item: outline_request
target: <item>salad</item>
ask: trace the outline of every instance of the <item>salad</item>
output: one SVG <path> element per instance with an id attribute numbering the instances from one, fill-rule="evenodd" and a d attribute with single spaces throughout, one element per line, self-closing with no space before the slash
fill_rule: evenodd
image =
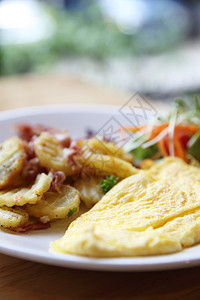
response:
<path id="1" fill-rule="evenodd" d="M 133 161 L 135 165 L 144 168 L 148 168 L 157 160 L 167 156 L 174 156 L 183 159 L 185 162 L 198 165 L 200 160 L 200 102 L 198 97 L 194 97 L 189 101 L 185 101 L 182 99 L 178 99 L 173 103 L 171 111 L 168 116 L 160 116 L 152 120 L 146 125 L 139 127 L 129 127 L 125 128 L 132 133 L 133 138 L 131 142 L 125 146 L 125 150 L 133 155 Z"/>

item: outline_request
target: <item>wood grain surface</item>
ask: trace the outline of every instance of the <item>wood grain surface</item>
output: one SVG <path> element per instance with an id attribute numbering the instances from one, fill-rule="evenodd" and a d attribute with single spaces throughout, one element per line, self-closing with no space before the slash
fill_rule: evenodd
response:
<path id="1" fill-rule="evenodd" d="M 155 272 L 149 272 L 139 273 L 133 272 L 129 273 L 111 272 L 100 272 L 76 270 L 51 266 L 44 265 L 21 260 L 3 255 L 0 255 L 0 298 L 3 299 L 55 299 L 92 300 L 111 299 L 116 300 L 135 299 L 139 300 L 144 299 L 164 299 L 199 299 L 200 291 L 199 278 L 200 268 L 194 268 L 182 270 Z"/>
<path id="2" fill-rule="evenodd" d="M 44 76 L 40 75 L 27 75 L 25 76 L 7 77 L 0 79 L 0 110 L 29 106 L 59 104 L 76 104 L 80 103 L 99 104 L 116 104 L 120 105 L 126 102 L 129 96 L 128 95 L 107 89 L 88 84 L 76 79 L 62 75 L 48 75 Z"/>
<path id="3" fill-rule="evenodd" d="M 91 299 L 113 299 L 117 300 L 128 299 L 136 299 L 140 300 L 145 299 L 200 299 L 200 267 L 180 270 L 157 272 L 146 272 L 140 273 L 132 272 L 128 273 L 122 272 L 101 272 L 77 270 L 51 266 L 30 262 L 0 254 L 0 299 L 23 299 L 72 299 L 76 300 Z M 93 86 L 75 79 L 56 75 L 28 75 L 28 76 L 5 78 L 0 79 L 0 110 L 10 109 L 25 106 L 45 104 L 68 103 L 89 103 L 122 104 L 126 101 L 129 95 L 121 94 L 117 92 L 98 87 Z"/>

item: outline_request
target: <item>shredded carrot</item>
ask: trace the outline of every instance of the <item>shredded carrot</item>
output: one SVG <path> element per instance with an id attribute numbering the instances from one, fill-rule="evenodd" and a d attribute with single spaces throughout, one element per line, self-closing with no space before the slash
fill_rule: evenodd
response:
<path id="1" fill-rule="evenodd" d="M 166 128 L 169 126 L 169 123 L 164 123 L 158 126 L 155 126 L 152 131 L 152 133 L 150 139 L 151 140 L 153 139 L 158 135 Z"/>
<path id="2" fill-rule="evenodd" d="M 194 124 L 180 124 L 175 126 L 175 132 L 180 130 L 184 132 L 184 134 L 189 135 L 189 137 L 190 137 L 199 131 L 198 127 Z M 169 126 L 169 123 L 164 123 L 158 126 L 155 126 L 152 131 L 152 133 L 150 139 L 150 140 L 156 137 L 162 131 Z"/>
<path id="3" fill-rule="evenodd" d="M 176 134 L 174 136 L 174 146 L 175 156 L 181 158 L 187 163 L 188 163 L 188 161 L 186 153 L 186 149 L 184 149 L 184 145 L 180 142 L 180 140 Z"/>
<path id="4" fill-rule="evenodd" d="M 193 124 L 179 124 L 174 127 L 178 130 L 183 130 L 184 132 L 189 134 L 190 133 L 192 135 L 198 132 L 199 130 L 197 125 Z"/>
<path id="5" fill-rule="evenodd" d="M 183 130 L 185 133 L 189 133 L 193 135 L 193 134 L 197 133 L 199 129 L 198 129 L 197 125 L 193 124 L 179 124 L 175 126 L 175 129 L 179 130 Z M 169 126 L 169 122 L 165 122 L 167 123 L 163 123 L 157 126 L 154 126 L 150 139 L 150 140 L 156 137 L 162 131 Z M 123 128 L 128 131 L 137 132 L 141 130 L 146 128 L 147 127 L 145 124 L 144 126 L 136 127 L 131 127 L 133 126 L 127 127 Z"/>
<path id="6" fill-rule="evenodd" d="M 123 132 L 125 130 L 130 131 L 134 133 L 143 129 L 146 128 L 146 125 L 137 127 L 135 126 L 136 127 L 130 126 L 128 126 L 121 129 Z"/>
<path id="7" fill-rule="evenodd" d="M 158 142 L 158 146 L 161 153 L 163 157 L 169 156 L 169 150 L 168 152 L 169 147 L 169 143 L 167 146 L 166 141 L 166 137 L 162 139 Z"/>
<path id="8" fill-rule="evenodd" d="M 191 137 L 199 131 L 199 127 L 194 124 L 179 124 L 175 126 L 174 131 L 174 136 L 173 140 L 174 144 L 174 155 L 181 158 L 186 162 L 188 162 L 186 150 L 187 146 L 187 143 Z M 168 134 L 158 142 L 158 146 L 161 153 L 163 157 L 169 156 L 169 136 Z M 166 122 L 154 127 L 150 136 L 149 140 L 151 140 L 155 138 L 164 130 L 169 126 L 169 122 Z M 138 127 L 126 127 L 125 129 L 133 132 L 137 132 L 138 131 L 146 128 L 148 126 L 142 126 Z"/>
<path id="9" fill-rule="evenodd" d="M 175 133 L 174 136 L 174 151 L 175 157 L 177 157 L 182 158 L 185 162 L 189 162 L 188 161 L 186 153 L 186 149 L 182 142 L 181 144 L 180 137 L 179 138 L 178 134 Z M 162 139 L 158 142 L 158 146 L 160 151 L 163 156 L 164 157 L 169 156 L 169 137 L 168 135 Z"/>

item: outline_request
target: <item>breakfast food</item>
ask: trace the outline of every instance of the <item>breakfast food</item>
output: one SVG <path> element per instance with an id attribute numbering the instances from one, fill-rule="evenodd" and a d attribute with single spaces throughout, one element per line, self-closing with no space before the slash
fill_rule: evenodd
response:
<path id="1" fill-rule="evenodd" d="M 166 158 L 160 164 L 156 165 L 147 171 L 141 171 L 136 174 L 125 179 L 118 184 L 112 189 L 90 210 L 75 220 L 69 227 L 64 237 L 51 245 L 53 249 L 60 252 L 97 257 L 133 256 L 163 254 L 170 253 L 181 250 L 183 247 L 190 246 L 200 241 L 200 169 L 187 164 L 179 158 Z"/>
<path id="2" fill-rule="evenodd" d="M 126 145 L 126 150 L 134 156 L 133 162 L 139 169 L 136 174 L 125 179 L 112 188 L 92 209 L 78 218 L 70 225 L 63 238 L 51 244 L 52 249 L 59 252 L 96 257 L 133 256 L 142 255 L 150 255 L 171 253 L 200 242 L 200 200 L 199 196 L 200 188 L 199 150 L 200 142 L 200 109 L 199 100 L 195 98 L 193 107 L 180 100 L 176 102 L 171 114 L 165 118 L 158 118 L 143 127 L 131 127 L 125 128 L 134 134 L 130 144 Z"/>
<path id="3" fill-rule="evenodd" d="M 34 205 L 27 204 L 26 209 L 29 215 L 38 218 L 45 218 L 49 220 L 47 221 L 50 221 L 58 219 L 63 219 L 68 217 L 74 213 L 79 210 L 80 199 L 79 195 L 78 190 L 77 190 L 69 185 L 63 185 L 61 188 L 59 193 L 50 191 L 46 192 L 41 200 L 40 200 Z"/>
<path id="4" fill-rule="evenodd" d="M 72 139 L 67 130 L 61 130 L 40 125 L 19 124 L 15 126 L 18 136 L 11 137 L 0 146 L 0 226 L 20 233 L 32 230 L 45 229 L 51 226 L 52 222 L 62 219 L 69 219 L 78 212 L 81 204 L 86 212 L 79 215 L 69 226 L 64 236 L 60 239 L 51 243 L 51 248 L 57 252 L 94 257 L 111 257 L 153 255 L 173 253 L 200 242 L 200 156 L 199 152 L 200 140 L 200 106 L 196 98 L 193 105 L 188 113 L 188 106 L 179 100 L 168 117 L 157 118 L 145 125 L 137 128 L 129 127 L 119 129 L 123 140 L 124 131 L 128 131 L 133 138 L 122 148 L 111 139 L 90 133 L 86 138 Z"/>
<path id="5" fill-rule="evenodd" d="M 132 155 L 126 153 L 115 144 L 97 138 L 87 139 L 71 140 L 67 131 L 38 125 L 19 124 L 15 127 L 17 130 L 18 136 L 11 137 L 2 144 L 0 150 L 0 226 L 19 232 L 24 232 L 39 229 L 45 229 L 50 226 L 50 222 L 62 219 L 68 219 L 79 211 L 80 201 L 84 202 L 89 209 L 104 196 L 100 184 L 101 181 L 112 173 L 116 175 L 117 180 L 125 178 L 137 172 L 137 170 L 131 163 L 131 159 Z M 109 187 L 112 187 L 114 180 Z"/>
<path id="6" fill-rule="evenodd" d="M 125 147 L 126 151 L 134 155 L 134 164 L 145 169 L 151 166 L 153 162 L 168 156 L 173 156 L 181 158 L 187 163 L 198 163 L 200 160 L 200 153 L 199 149 L 200 143 L 200 103 L 199 98 L 195 97 L 188 102 L 179 99 L 175 101 L 169 114 L 162 116 L 159 115 L 151 120 L 145 125 L 137 127 L 128 127 L 125 129 L 132 133 L 133 137 Z"/>
<path id="7" fill-rule="evenodd" d="M 14 137 L 7 140 L 1 145 L 0 154 L 0 187 L 1 189 L 6 187 L 12 179 L 13 178 L 21 171 L 26 158 L 26 154 L 24 149 L 22 145 L 22 141 L 17 137 Z"/>

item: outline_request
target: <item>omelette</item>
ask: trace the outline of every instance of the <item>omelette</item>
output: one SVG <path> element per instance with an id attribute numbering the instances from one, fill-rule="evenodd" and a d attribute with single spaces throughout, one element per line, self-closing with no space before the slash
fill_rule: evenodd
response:
<path id="1" fill-rule="evenodd" d="M 148 170 L 140 170 L 135 174 L 121 181 L 115 186 L 91 209 L 73 221 L 67 230 L 63 238 L 51 243 L 52 249 L 59 252 L 92 257 L 117 257 L 155 255 L 171 253 L 176 252 L 200 242 L 200 168 L 195 167 L 187 164 L 179 158 L 168 157 L 162 160 L 160 164 L 156 164 Z"/>

